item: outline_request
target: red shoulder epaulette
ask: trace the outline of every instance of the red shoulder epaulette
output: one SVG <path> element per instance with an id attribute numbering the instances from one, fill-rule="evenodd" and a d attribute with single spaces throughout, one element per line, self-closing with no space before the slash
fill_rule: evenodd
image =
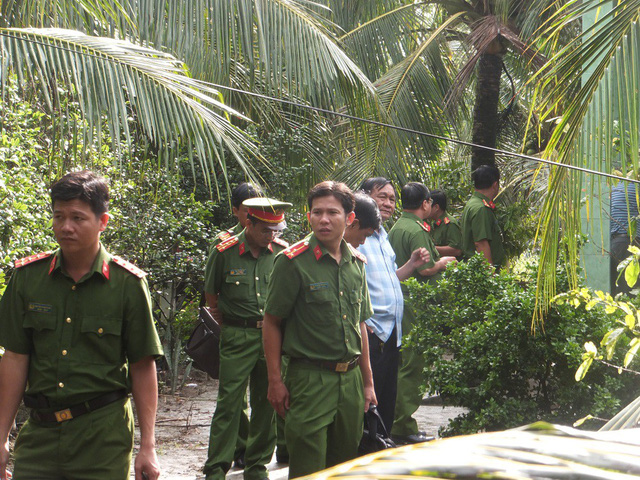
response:
<path id="1" fill-rule="evenodd" d="M 223 231 L 218 234 L 218 239 L 222 241 L 224 241 L 230 238 L 233 234 L 232 230 L 225 230 L 227 231 Z"/>
<path id="2" fill-rule="evenodd" d="M 449 224 L 450 223 L 450 219 L 447 217 L 445 217 L 444 220 L 445 225 Z"/>
<path id="3" fill-rule="evenodd" d="M 272 240 L 272 243 L 275 243 L 285 248 L 287 248 L 291 245 L 289 243 L 282 239 L 278 237 L 277 237 Z"/>
<path id="4" fill-rule="evenodd" d="M 43 259 L 48 258 L 54 253 L 48 250 L 48 252 L 44 252 L 33 255 L 19 259 L 14 262 L 14 268 L 20 268 Z"/>
<path id="5" fill-rule="evenodd" d="M 143 278 L 148 274 L 142 270 L 135 265 L 127 261 L 120 257 L 116 256 L 112 256 L 112 261 L 129 272 L 135 276 L 139 278 Z"/>
<path id="6" fill-rule="evenodd" d="M 233 236 L 224 241 L 216 246 L 216 247 L 220 253 L 226 250 L 232 246 L 238 243 L 239 240 L 237 236 Z"/>
<path id="7" fill-rule="evenodd" d="M 309 248 L 309 242 L 306 240 L 301 240 L 283 251 L 286 256 L 290 259 L 292 259 L 299 255 L 305 251 Z"/>
<path id="8" fill-rule="evenodd" d="M 351 244 L 348 244 L 352 254 L 358 259 L 364 263 L 367 264 L 367 260 L 366 256 L 353 247 Z"/>
<path id="9" fill-rule="evenodd" d="M 431 227 L 430 227 L 428 223 L 424 222 L 420 222 L 419 220 L 416 220 L 416 223 L 422 227 L 426 232 L 430 232 Z"/>
<path id="10" fill-rule="evenodd" d="M 484 199 L 483 198 L 483 202 L 485 206 L 493 210 L 497 207 L 496 206 L 494 202 L 490 201 L 488 202 Z"/>

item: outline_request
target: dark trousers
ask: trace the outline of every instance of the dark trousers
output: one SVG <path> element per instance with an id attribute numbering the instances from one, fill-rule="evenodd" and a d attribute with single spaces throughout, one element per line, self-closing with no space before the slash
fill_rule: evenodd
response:
<path id="1" fill-rule="evenodd" d="M 387 431 L 390 434 L 394 419 L 394 415 L 396 402 L 398 373 L 399 351 L 397 344 L 397 331 L 395 328 L 387 341 L 383 342 L 373 333 L 368 333 L 370 360 L 373 376 L 375 392 L 378 403 L 378 410 L 382 418 Z"/>
<path id="2" fill-rule="evenodd" d="M 611 236 L 610 245 L 610 267 L 611 289 L 611 294 L 615 295 L 620 292 L 629 293 L 631 289 L 626 282 L 623 272 L 619 280 L 618 280 L 619 272 L 617 271 L 617 267 L 620 262 L 632 254 L 627 250 L 630 244 L 628 234 L 615 234 Z M 640 240 L 636 237 L 633 242 L 633 245 L 640 246 Z M 634 288 L 638 287 L 637 283 Z M 618 284 L 616 287 L 616 282 L 617 280 Z"/>

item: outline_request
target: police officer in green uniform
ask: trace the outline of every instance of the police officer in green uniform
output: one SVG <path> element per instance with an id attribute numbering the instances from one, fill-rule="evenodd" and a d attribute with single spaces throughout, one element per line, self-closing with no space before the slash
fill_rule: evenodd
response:
<path id="1" fill-rule="evenodd" d="M 430 235 L 431 228 L 426 221 L 431 211 L 431 200 L 428 188 L 423 183 L 411 182 L 402 187 L 401 196 L 403 213 L 388 234 L 389 241 L 396 254 L 396 264 L 403 265 L 410 259 L 413 251 L 419 248 L 426 248 L 430 254 L 430 260 L 414 271 L 413 277 L 426 282 L 436 281 L 440 274 L 455 257 L 447 256 L 441 257 L 437 251 Z M 429 440 L 425 433 L 418 430 L 417 422 L 412 416 L 418 408 L 422 399 L 422 372 L 424 364 L 421 354 L 408 347 L 404 347 L 400 353 L 400 362 L 394 423 L 392 429 L 392 437 L 397 444 L 416 443 Z M 402 328 L 406 335 L 411 331 L 416 316 L 411 305 L 407 289 L 403 286 L 405 301 Z"/>
<path id="2" fill-rule="evenodd" d="M 245 200 L 262 196 L 262 193 L 259 187 L 247 182 L 242 182 L 232 190 L 231 195 L 232 215 L 238 219 L 238 223 L 231 228 L 221 231 L 214 239 L 211 246 L 212 249 L 221 242 L 239 234 L 244 230 L 247 218 L 248 211 L 248 207 L 242 205 Z M 246 447 L 247 438 L 249 433 L 249 422 L 247 406 L 247 398 L 245 393 L 242 403 L 243 407 L 240 419 L 240 424 L 234 454 L 234 466 L 240 468 L 245 468 L 244 454 Z"/>
<path id="3" fill-rule="evenodd" d="M 503 245 L 502 233 L 495 214 L 496 205 L 493 201 L 499 192 L 500 173 L 497 167 L 485 165 L 477 168 L 472 174 L 475 190 L 464 209 L 462 217 L 463 245 L 463 256 L 468 259 L 477 253 L 484 255 L 488 262 L 498 269 L 505 265 L 506 257 Z"/>
<path id="4" fill-rule="evenodd" d="M 459 222 L 447 213 L 447 198 L 444 192 L 440 190 L 431 190 L 431 195 L 432 205 L 429 217 L 432 236 L 436 249 L 441 256 L 453 256 L 460 261 L 462 258 L 462 233 Z"/>
<path id="5" fill-rule="evenodd" d="M 239 235 L 228 238 L 213 249 L 206 266 L 205 295 L 214 316 L 222 326 L 220 345 L 220 377 L 217 407 L 212 421 L 208 457 L 204 469 L 207 480 L 224 478 L 231 465 L 242 411 L 242 402 L 249 380 L 250 390 L 251 416 L 245 458 L 244 479 L 257 480 L 267 477 L 266 464 L 270 461 L 275 445 L 275 424 L 274 412 L 267 399 L 267 375 L 262 344 L 262 319 L 268 286 L 276 254 L 289 245 L 275 236 L 284 226 L 284 212 L 291 204 L 267 198 L 253 198 L 244 201 L 243 206 L 248 209 L 245 228 Z"/>
<path id="6" fill-rule="evenodd" d="M 290 457 L 289 478 L 306 475 L 355 457 L 363 429 L 363 413 L 370 403 L 376 403 L 370 366 L 365 321 L 372 313 L 365 275 L 365 257 L 342 240 L 345 229 L 353 220 L 354 197 L 351 191 L 342 183 L 327 181 L 314 186 L 308 195 L 309 219 L 313 233 L 277 256 L 269 287 L 263 335 L 269 376 L 269 400 L 279 415 L 285 417 L 285 435 Z M 281 376 L 280 364 L 283 352 L 291 357 L 284 383 Z M 286 317 L 286 328 L 282 329 L 282 321 Z"/>
<path id="7" fill-rule="evenodd" d="M 4 479 L 9 453 L 8 435 L 21 398 L 32 412 L 16 439 L 14 479 L 81 479 L 85 480 L 128 479 L 133 445 L 134 422 L 128 392 L 133 394 L 141 432 L 140 449 L 135 462 L 136 479 L 158 479 L 159 469 L 155 451 L 154 430 L 157 399 L 156 357 L 163 353 L 153 322 L 149 292 L 144 272 L 118 257 L 110 255 L 100 243 L 100 234 L 107 226 L 109 193 L 105 181 L 88 170 L 66 175 L 52 186 L 53 231 L 60 248 L 54 252 L 39 254 L 15 262 L 16 269 L 0 302 L 0 342 L 6 349 L 0 368 L 0 435 L 3 440 L 0 452 L 0 478 Z"/>

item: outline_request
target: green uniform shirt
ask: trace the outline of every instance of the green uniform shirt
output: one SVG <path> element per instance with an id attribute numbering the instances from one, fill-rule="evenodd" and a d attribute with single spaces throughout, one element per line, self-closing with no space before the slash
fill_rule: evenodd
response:
<path id="1" fill-rule="evenodd" d="M 445 213 L 443 216 L 433 222 L 431 226 L 432 230 L 431 231 L 434 243 L 437 246 L 447 246 L 462 250 L 462 234 L 459 222 L 454 218 Z"/>
<path id="2" fill-rule="evenodd" d="M 420 271 L 433 267 L 440 257 L 429 232 L 430 227 L 421 219 L 417 215 L 405 211 L 398 220 L 389 232 L 388 237 L 390 243 L 396 254 L 396 264 L 400 266 L 404 265 L 410 258 L 413 251 L 424 246 L 429 252 L 431 257 L 429 261 L 417 269 Z M 427 281 L 436 280 L 439 274 L 427 277 L 416 273 L 412 276 L 420 280 Z M 403 285 L 403 290 L 406 294 L 406 289 Z"/>
<path id="3" fill-rule="evenodd" d="M 471 258 L 476 252 L 475 243 L 484 240 L 488 240 L 490 245 L 493 264 L 498 267 L 503 265 L 505 261 L 505 254 L 503 244 L 502 234 L 494 211 L 495 205 L 488 197 L 477 192 L 474 192 L 464 208 L 462 219 L 463 243 L 463 254 L 466 259 Z"/>
<path id="4" fill-rule="evenodd" d="M 101 245 L 100 250 L 89 273 L 76 283 L 62 268 L 60 250 L 39 260 L 16 269 L 0 302 L 0 345 L 13 352 L 30 355 L 27 395 L 44 394 L 57 406 L 68 406 L 88 400 L 102 393 L 128 388 L 127 364 L 135 363 L 145 357 L 162 355 L 162 349 L 153 321 L 149 291 L 146 279 L 135 275 L 118 264 Z"/>
<path id="5" fill-rule="evenodd" d="M 223 316 L 239 318 L 254 318 L 263 316 L 268 287 L 276 253 L 282 251 L 285 247 L 274 242 L 260 252 L 258 258 L 254 258 L 247 243 L 244 230 L 236 237 L 238 242 L 221 251 L 217 248 L 213 248 L 206 265 L 205 274 L 205 292 L 213 295 L 218 294 L 218 307 Z M 225 242 L 232 241 L 228 238 Z"/>
<path id="6" fill-rule="evenodd" d="M 338 264 L 312 233 L 303 240 L 277 256 L 272 275 L 265 309 L 267 313 L 286 319 L 283 344 L 283 352 L 291 357 L 336 362 L 348 361 L 361 354 L 361 341 L 360 323 L 373 316 L 365 275 L 364 258 L 343 240 L 341 244 L 342 258 Z"/>

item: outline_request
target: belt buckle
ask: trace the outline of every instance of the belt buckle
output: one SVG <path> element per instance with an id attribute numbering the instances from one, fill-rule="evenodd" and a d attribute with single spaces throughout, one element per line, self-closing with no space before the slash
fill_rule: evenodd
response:
<path id="1" fill-rule="evenodd" d="M 261 320 L 256 322 L 256 328 L 263 328 L 263 321 Z"/>
<path id="2" fill-rule="evenodd" d="M 348 371 L 349 363 L 350 362 L 343 362 L 341 363 L 337 363 L 335 369 L 336 373 L 337 372 L 343 373 Z"/>
<path id="3" fill-rule="evenodd" d="M 58 422 L 64 422 L 69 420 L 73 418 L 73 416 L 70 411 L 70 409 L 67 409 L 63 410 L 54 412 L 55 417 Z"/>

